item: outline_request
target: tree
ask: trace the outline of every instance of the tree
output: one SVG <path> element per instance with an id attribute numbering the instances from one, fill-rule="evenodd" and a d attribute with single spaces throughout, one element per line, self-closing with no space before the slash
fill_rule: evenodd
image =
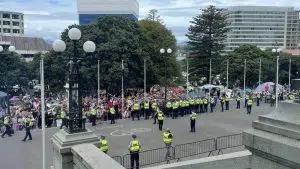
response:
<path id="1" fill-rule="evenodd" d="M 160 16 L 159 13 L 157 9 L 151 9 L 149 12 L 147 18 L 146 16 L 146 20 L 155 21 L 160 23 L 163 24 L 163 20 L 159 18 L 161 17 Z"/>
<path id="2" fill-rule="evenodd" d="M 176 44 L 176 39 L 172 32 L 165 27 L 165 26 L 158 22 L 149 20 L 140 20 L 139 23 L 140 30 L 143 36 L 140 42 L 141 46 L 141 50 L 144 52 L 144 56 L 146 56 L 149 58 L 147 62 L 147 81 L 148 85 L 161 84 L 165 84 L 164 74 L 165 70 L 165 61 L 167 66 L 167 77 L 169 80 L 173 77 L 179 76 L 179 66 L 177 65 L 176 58 L 175 54 L 177 49 Z M 171 48 L 173 51 L 171 55 L 165 54 L 162 57 L 159 52 L 161 48 Z"/>
<path id="3" fill-rule="evenodd" d="M 226 23 L 227 16 L 223 13 L 221 9 L 218 9 L 214 6 L 210 6 L 206 9 L 202 9 L 202 13 L 193 18 L 193 21 L 190 22 L 191 24 L 186 35 L 189 39 L 188 43 L 191 56 L 193 61 L 192 62 L 194 67 L 201 67 L 203 70 L 203 75 L 208 76 L 209 68 L 209 59 L 214 59 L 216 65 L 219 65 L 221 58 L 219 58 L 221 51 L 225 48 L 224 42 L 226 38 L 226 33 L 230 30 L 227 27 L 227 21 Z"/>
<path id="4" fill-rule="evenodd" d="M 14 85 L 19 85 L 23 87 L 27 86 L 28 82 L 27 74 L 28 70 L 26 66 L 26 64 L 25 60 L 21 59 L 21 56 L 15 53 L 11 54 L 9 53 L 5 53 L 7 54 L 1 54 L 0 71 L 0 86 L 7 86 L 11 88 Z"/>

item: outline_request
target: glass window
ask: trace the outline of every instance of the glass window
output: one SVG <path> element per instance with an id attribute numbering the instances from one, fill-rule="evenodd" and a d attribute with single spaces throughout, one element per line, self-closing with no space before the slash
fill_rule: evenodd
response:
<path id="1" fill-rule="evenodd" d="M 3 17 L 4 18 L 9 18 L 10 20 L 10 14 L 5 14 L 4 12 Z"/>
<path id="2" fill-rule="evenodd" d="M 11 33 L 11 29 L 4 28 L 3 31 L 5 33 Z"/>
<path id="3" fill-rule="evenodd" d="M 20 18 L 19 15 L 13 14 L 12 17 L 12 19 L 19 19 Z"/>
<path id="4" fill-rule="evenodd" d="M 13 33 L 20 33 L 20 30 L 18 29 L 13 29 Z"/>
<path id="5" fill-rule="evenodd" d="M 3 25 L 10 25 L 10 21 L 3 21 Z"/>
<path id="6" fill-rule="evenodd" d="M 13 22 L 13 26 L 19 26 L 21 24 L 18 22 Z"/>

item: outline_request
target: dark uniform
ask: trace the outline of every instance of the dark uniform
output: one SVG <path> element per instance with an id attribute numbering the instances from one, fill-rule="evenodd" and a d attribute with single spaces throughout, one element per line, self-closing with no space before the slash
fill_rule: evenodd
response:
<path id="1" fill-rule="evenodd" d="M 12 136 L 11 133 L 11 127 L 9 123 L 9 117 L 6 117 L 4 118 L 5 132 L 4 131 L 1 136 L 3 139 L 6 134 L 10 137 Z"/>
<path id="2" fill-rule="evenodd" d="M 240 109 L 240 102 L 241 98 L 239 93 L 237 97 L 236 96 L 237 107 L 235 108 Z"/>
<path id="3" fill-rule="evenodd" d="M 261 96 L 260 94 L 257 94 L 256 101 L 257 104 L 255 105 L 260 106 L 260 102 Z"/>
<path id="4" fill-rule="evenodd" d="M 210 112 L 212 113 L 214 109 L 214 104 L 215 102 L 213 97 L 211 97 L 210 100 L 210 110 L 211 108 Z"/>
<path id="5" fill-rule="evenodd" d="M 226 106 L 226 110 L 229 110 L 229 103 L 230 97 L 228 96 L 226 96 L 225 104 Z"/>
<path id="6" fill-rule="evenodd" d="M 66 122 L 67 124 L 66 119 L 66 115 L 64 111 L 61 111 L 60 116 L 61 121 L 62 120 L 60 128 L 61 130 L 63 126 L 67 126 Z"/>
<path id="7" fill-rule="evenodd" d="M 220 99 L 221 105 L 221 112 L 225 111 L 224 110 L 225 96 L 224 94 L 223 97 L 222 95 Z"/>
<path id="8" fill-rule="evenodd" d="M 252 104 L 253 104 L 253 100 L 250 98 L 247 102 L 247 114 L 251 114 Z"/>
<path id="9" fill-rule="evenodd" d="M 197 114 L 193 112 L 190 116 L 190 124 L 191 128 L 190 132 L 195 132 L 195 126 L 197 115 Z"/>
<path id="10" fill-rule="evenodd" d="M 204 104 L 203 113 L 207 113 L 208 109 L 208 99 L 206 98 L 205 97 L 203 102 Z"/>
<path id="11" fill-rule="evenodd" d="M 25 118 L 24 121 L 24 126 L 26 130 L 26 134 L 23 140 L 21 140 L 25 142 L 28 136 L 30 138 L 27 140 L 32 140 L 32 138 L 30 130 L 33 125 L 33 123 L 30 118 Z"/>
<path id="12" fill-rule="evenodd" d="M 111 124 L 115 124 L 115 118 L 116 112 L 114 106 L 112 106 L 109 110 L 109 111 L 111 115 Z"/>
<path id="13" fill-rule="evenodd" d="M 152 124 L 156 124 L 157 114 L 157 109 L 156 111 L 157 107 L 157 103 L 153 102 L 155 103 L 152 103 L 151 107 L 153 119 L 154 119 L 154 123 Z"/>
<path id="14" fill-rule="evenodd" d="M 164 118 L 164 113 L 163 115 L 162 111 L 159 110 L 157 114 L 158 123 L 159 125 L 159 130 L 162 131 L 163 124 Z"/>
<path id="15" fill-rule="evenodd" d="M 97 114 L 95 109 L 93 107 L 90 112 L 90 114 L 92 122 L 92 126 L 96 126 Z"/>
<path id="16" fill-rule="evenodd" d="M 144 104 L 145 116 L 146 121 L 148 118 L 149 120 L 150 112 L 150 105 L 148 101 L 147 100 Z"/>
<path id="17" fill-rule="evenodd" d="M 134 139 L 130 142 L 129 147 L 130 157 L 131 165 L 131 169 L 134 169 L 134 164 L 135 162 L 136 169 L 139 169 L 139 152 L 141 148 L 141 145 L 140 145 L 138 140 L 136 139 L 136 135 L 134 135 L 131 137 Z"/>
<path id="18" fill-rule="evenodd" d="M 134 117 L 137 116 L 138 120 L 140 120 L 140 106 L 138 102 L 137 102 L 133 105 L 133 109 L 131 117 L 132 115 L 132 121 L 134 121 Z"/>

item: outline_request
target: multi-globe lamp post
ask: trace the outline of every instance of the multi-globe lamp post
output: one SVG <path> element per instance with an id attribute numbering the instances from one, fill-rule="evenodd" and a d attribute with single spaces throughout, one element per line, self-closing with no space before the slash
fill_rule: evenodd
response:
<path id="1" fill-rule="evenodd" d="M 78 56 L 77 43 L 79 39 L 80 41 L 81 35 L 81 31 L 77 28 L 71 28 L 68 32 L 68 36 L 73 43 L 73 55 L 68 57 L 68 77 L 67 81 L 69 85 L 68 86 L 68 104 L 69 106 L 67 114 L 67 124 L 66 131 L 69 133 L 75 133 L 82 132 L 86 131 L 86 130 L 82 124 L 82 88 L 80 82 L 80 71 L 79 73 L 80 64 L 81 60 L 85 60 L 83 58 L 79 58 Z M 66 45 L 64 41 L 60 40 L 56 40 L 53 44 L 53 48 L 55 52 L 63 53 L 66 49 Z M 96 47 L 95 43 L 91 41 L 86 41 L 83 46 L 84 51 L 87 53 L 92 53 L 95 51 Z"/>
<path id="2" fill-rule="evenodd" d="M 167 68 L 166 59 L 167 59 L 165 56 L 164 60 L 165 66 L 165 101 L 167 101 Z M 161 50 L 160 48 L 160 54 L 163 55 L 165 54 L 166 50 L 162 48 Z M 168 48 L 167 51 L 168 54 L 170 55 L 172 53 L 172 49 Z"/>
<path id="3" fill-rule="evenodd" d="M 5 83 L 4 88 L 6 89 L 7 97 L 6 95 L 7 103 L 7 114 L 10 115 L 9 96 L 9 89 L 8 78 L 9 80 L 8 73 L 8 65 L 5 65 L 4 69 L 5 81 L 4 79 Z M 16 49 L 15 46 L 10 46 L 9 45 L 8 50 L 6 50 L 2 47 L 4 46 L 0 46 L 0 54 L 3 55 L 13 55 L 13 53 L 14 53 Z"/>
<path id="4" fill-rule="evenodd" d="M 275 89 L 276 109 L 277 111 L 278 105 L 278 91 L 279 93 L 278 88 L 279 72 L 279 55 L 281 51 L 281 48 L 273 48 L 272 50 L 272 54 L 273 52 L 276 56 L 276 70 L 275 68 L 276 72 L 276 76 L 275 74 L 276 80 L 275 85 L 274 89 Z"/>

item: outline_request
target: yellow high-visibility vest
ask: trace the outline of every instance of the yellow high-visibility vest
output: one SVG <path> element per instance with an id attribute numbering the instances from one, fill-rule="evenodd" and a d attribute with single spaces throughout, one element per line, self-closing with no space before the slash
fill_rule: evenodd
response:
<path id="1" fill-rule="evenodd" d="M 166 144 L 171 143 L 172 143 L 172 138 L 169 137 L 170 134 L 172 134 L 168 132 L 164 132 L 163 135 L 163 139 L 164 143 L 168 143 Z"/>
<path id="2" fill-rule="evenodd" d="M 195 120 L 197 118 L 197 114 L 193 112 L 191 116 L 191 120 Z"/>
<path id="3" fill-rule="evenodd" d="M 158 115 L 157 119 L 158 117 L 158 120 L 164 120 L 164 118 L 163 113 L 159 112 Z"/>
<path id="4" fill-rule="evenodd" d="M 130 152 L 138 152 L 140 149 L 139 141 L 137 140 L 132 140 L 130 144 Z"/>
<path id="5" fill-rule="evenodd" d="M 247 103 L 247 105 L 252 106 L 253 102 L 252 99 L 249 99 Z"/>
<path id="6" fill-rule="evenodd" d="M 109 149 L 107 142 L 107 140 L 103 139 L 102 141 L 101 139 L 101 144 L 99 148 L 100 148 L 101 151 L 108 151 Z"/>

